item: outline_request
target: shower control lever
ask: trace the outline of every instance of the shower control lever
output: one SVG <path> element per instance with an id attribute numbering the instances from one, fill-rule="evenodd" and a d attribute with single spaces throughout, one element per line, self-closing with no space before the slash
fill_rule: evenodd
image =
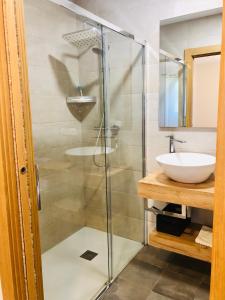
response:
<path id="1" fill-rule="evenodd" d="M 41 200 L 40 185 L 39 170 L 39 168 L 37 164 L 35 164 L 36 179 L 36 183 L 37 199 L 37 204 L 38 210 L 41 210 Z"/>

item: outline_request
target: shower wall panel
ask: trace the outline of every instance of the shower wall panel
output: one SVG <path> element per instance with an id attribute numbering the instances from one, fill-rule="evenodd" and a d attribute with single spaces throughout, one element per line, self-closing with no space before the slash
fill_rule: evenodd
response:
<path id="1" fill-rule="evenodd" d="M 84 178 L 82 159 L 70 159 L 64 154 L 67 149 L 81 146 L 82 138 L 81 121 L 72 115 L 66 103 L 66 97 L 78 94 L 77 86 L 79 85 L 79 58 L 77 49 L 61 38 L 63 34 L 81 29 L 81 24 L 72 13 L 46 0 L 25 0 L 25 14 L 30 90 L 35 157 L 40 170 L 40 179 L 42 207 L 40 214 L 40 231 L 42 251 L 49 249 L 85 225 L 84 194 L 83 186 Z"/>
<path id="2" fill-rule="evenodd" d="M 83 53 L 79 60 L 79 69 L 80 81 L 84 87 L 84 91 L 85 95 L 91 95 L 96 97 L 96 103 L 82 122 L 81 126 L 82 136 L 82 146 L 101 147 L 103 154 L 94 156 L 93 155 L 83 158 L 85 179 L 84 186 L 85 212 L 87 226 L 105 231 L 107 230 L 106 219 L 107 215 L 106 210 L 106 196 L 105 161 L 104 150 L 105 152 L 104 127 L 104 103 L 102 90 L 103 88 L 102 84 L 103 80 L 102 67 L 102 48 L 101 41 Z M 96 153 L 94 149 L 93 154 Z"/>
<path id="3" fill-rule="evenodd" d="M 137 182 L 142 176 L 142 147 L 143 143 L 142 136 L 142 108 L 143 86 L 143 54 L 142 47 L 132 40 L 106 29 L 104 34 L 108 47 L 107 59 L 109 76 L 107 84 L 108 96 L 107 102 L 109 115 L 107 123 L 108 128 L 115 126 L 119 128 L 118 132 L 115 136 L 107 137 L 107 146 L 111 147 L 115 150 L 109 157 L 110 171 L 112 215 L 113 233 L 120 236 L 138 241 L 143 241 L 143 202 L 137 197 Z M 105 179 L 94 176 L 93 182 L 99 188 L 91 191 L 88 196 L 90 201 L 86 211 L 88 216 L 87 219 L 87 224 L 92 227 L 102 229 L 105 227 L 106 217 L 103 204 L 105 197 L 105 187 L 102 181 Z"/>
<path id="4" fill-rule="evenodd" d="M 118 143 L 116 151 L 114 152 L 110 161 L 111 167 L 111 192 L 113 233 L 126 238 L 142 242 L 143 240 L 143 201 L 137 196 L 137 181 L 143 176 L 142 169 L 143 165 L 142 146 L 143 146 L 142 125 L 143 118 L 142 113 L 143 85 L 143 48 L 132 40 L 109 31 L 108 36 L 109 51 L 108 55 L 109 67 L 109 89 L 110 111 L 110 125 L 119 125 L 120 129 L 118 135 Z"/>

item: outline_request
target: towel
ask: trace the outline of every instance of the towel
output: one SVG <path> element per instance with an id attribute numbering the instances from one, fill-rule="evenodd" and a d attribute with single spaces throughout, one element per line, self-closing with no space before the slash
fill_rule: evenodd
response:
<path id="1" fill-rule="evenodd" d="M 200 244 L 205 246 L 212 247 L 212 228 L 207 226 L 202 226 L 202 227 L 198 235 L 195 240 L 196 243 Z"/>

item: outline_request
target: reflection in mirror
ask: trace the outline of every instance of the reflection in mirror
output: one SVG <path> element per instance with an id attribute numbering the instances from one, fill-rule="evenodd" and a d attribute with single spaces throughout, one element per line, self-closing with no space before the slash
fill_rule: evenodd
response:
<path id="1" fill-rule="evenodd" d="M 221 13 L 184 21 L 171 23 L 171 19 L 169 24 L 164 23 L 160 28 L 160 91 L 159 124 L 160 127 L 187 127 L 210 128 L 215 128 L 217 121 L 217 108 L 219 80 L 219 70 L 222 18 Z"/>
<path id="2" fill-rule="evenodd" d="M 185 65 L 182 60 L 178 60 L 167 52 L 161 50 L 160 53 L 160 114 L 159 118 L 160 122 L 160 127 L 180 127 L 184 126 L 185 104 Z"/>
<path id="3" fill-rule="evenodd" d="M 194 60 L 193 77 L 192 107 L 193 112 L 192 119 L 192 127 L 216 127 L 217 117 L 217 111 L 218 103 L 217 105 L 218 93 L 219 72 L 220 60 L 220 55 L 211 56 L 199 57 Z M 215 99 L 214 105 L 211 105 L 211 99 Z M 210 87 L 205 84 L 206 82 L 210 82 Z"/>
<path id="4" fill-rule="evenodd" d="M 221 49 L 220 45 L 216 46 L 201 47 L 199 48 L 185 49 L 185 63 L 187 67 L 186 84 L 187 88 L 186 93 L 186 125 L 189 127 L 216 127 L 217 119 L 218 96 L 219 84 L 220 53 Z"/>

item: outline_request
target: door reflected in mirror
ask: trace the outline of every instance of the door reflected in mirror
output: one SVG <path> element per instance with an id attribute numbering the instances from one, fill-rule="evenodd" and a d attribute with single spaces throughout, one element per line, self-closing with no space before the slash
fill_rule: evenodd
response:
<path id="1" fill-rule="evenodd" d="M 187 67 L 187 80 L 186 78 L 187 86 L 186 96 L 187 98 L 187 116 L 186 125 L 189 127 L 216 127 L 217 125 L 218 92 L 219 88 L 220 53 L 220 46 L 214 46 L 216 47 L 197 48 L 188 50 L 185 55 L 187 57 L 187 61 L 185 60 Z M 195 54 L 196 56 L 192 53 L 199 53 L 201 49 L 203 54 Z"/>

